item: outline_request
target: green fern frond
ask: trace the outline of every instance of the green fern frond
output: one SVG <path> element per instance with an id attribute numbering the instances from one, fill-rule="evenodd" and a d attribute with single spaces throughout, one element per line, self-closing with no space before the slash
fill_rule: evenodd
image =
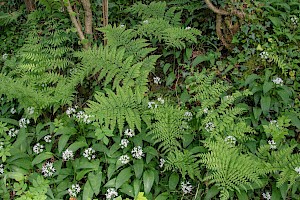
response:
<path id="1" fill-rule="evenodd" d="M 194 179 L 196 175 L 196 177 L 200 178 L 200 170 L 199 166 L 200 162 L 198 158 L 198 155 L 194 155 L 189 152 L 188 150 L 184 150 L 183 152 L 176 150 L 171 152 L 167 155 L 167 159 L 165 165 L 165 170 L 172 171 L 178 170 L 181 174 L 183 178 L 184 177 L 187 175 L 192 179 Z"/>
<path id="2" fill-rule="evenodd" d="M 5 26 L 14 22 L 16 22 L 21 15 L 22 13 L 17 11 L 13 11 L 15 12 L 9 13 L 0 12 L 0 22 L 1 26 Z"/>
<path id="3" fill-rule="evenodd" d="M 104 124 L 107 127 L 113 130 L 117 126 L 120 132 L 121 133 L 126 122 L 130 128 L 134 130 L 136 127 L 140 132 L 141 130 L 142 117 L 140 115 L 145 107 L 142 99 L 138 98 L 141 94 L 137 94 L 133 92 L 131 88 L 125 87 L 122 88 L 117 86 L 116 90 L 117 92 L 115 93 L 111 90 L 105 88 L 105 93 L 98 92 L 95 96 L 96 101 L 88 101 L 89 108 L 86 109 L 86 112 L 91 115 L 95 116 L 95 118 L 100 124 Z"/>

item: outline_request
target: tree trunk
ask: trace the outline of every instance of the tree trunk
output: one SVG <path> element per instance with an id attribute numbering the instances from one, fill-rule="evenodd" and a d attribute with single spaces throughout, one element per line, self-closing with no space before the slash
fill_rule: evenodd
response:
<path id="1" fill-rule="evenodd" d="M 28 12 L 34 11 L 35 9 L 35 7 L 34 0 L 24 0 L 25 2 L 26 8 Z"/>

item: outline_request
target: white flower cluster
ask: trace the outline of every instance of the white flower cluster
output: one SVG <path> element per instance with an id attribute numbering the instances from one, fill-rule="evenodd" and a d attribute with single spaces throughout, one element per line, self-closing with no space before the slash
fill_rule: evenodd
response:
<path id="1" fill-rule="evenodd" d="M 299 20 L 298 17 L 294 16 L 291 17 L 291 22 L 295 25 L 297 25 Z"/>
<path id="2" fill-rule="evenodd" d="M 215 126 L 212 122 L 208 122 L 205 127 L 206 131 L 209 131 L 207 132 L 214 131 L 212 130 L 216 127 Z"/>
<path id="3" fill-rule="evenodd" d="M 130 129 L 127 129 L 124 131 L 124 135 L 130 137 L 130 138 L 134 136 L 135 136 L 135 134 L 134 130 Z"/>
<path id="4" fill-rule="evenodd" d="M 269 200 L 271 200 L 271 196 L 269 192 L 265 192 L 267 193 L 262 193 L 263 198 Z"/>
<path id="5" fill-rule="evenodd" d="M 186 113 L 185 111 L 184 117 L 189 121 L 191 121 L 193 116 L 193 114 L 191 112 L 187 111 Z"/>
<path id="6" fill-rule="evenodd" d="M 0 142 L 0 149 L 1 151 L 4 147 L 4 143 L 2 142 Z"/>
<path id="7" fill-rule="evenodd" d="M 161 78 L 156 76 L 157 77 L 153 77 L 153 80 L 155 84 L 160 84 L 161 82 Z"/>
<path id="8" fill-rule="evenodd" d="M 88 148 L 84 150 L 83 156 L 89 160 L 94 159 L 96 158 L 95 151 L 93 148 Z"/>
<path id="9" fill-rule="evenodd" d="M 269 140 L 268 143 L 270 145 L 270 149 L 276 149 L 277 147 L 276 146 L 276 142 L 273 140 Z"/>
<path id="10" fill-rule="evenodd" d="M 236 143 L 236 138 L 233 136 L 228 136 L 223 140 L 228 144 L 234 146 Z"/>
<path id="11" fill-rule="evenodd" d="M 164 104 L 164 102 L 165 102 L 163 98 L 160 97 L 156 100 L 162 104 Z"/>
<path id="12" fill-rule="evenodd" d="M 27 110 L 28 114 L 30 115 L 34 114 L 34 107 L 28 107 Z"/>
<path id="13" fill-rule="evenodd" d="M 9 128 L 8 135 L 11 137 L 16 137 L 19 131 L 18 129 L 12 128 L 10 130 Z"/>
<path id="14" fill-rule="evenodd" d="M 297 166 L 294 170 L 300 175 L 300 165 L 298 168 Z"/>
<path id="15" fill-rule="evenodd" d="M 166 159 L 160 158 L 160 162 L 159 167 L 162 168 L 163 167 L 165 162 L 167 162 L 164 160 Z"/>
<path id="16" fill-rule="evenodd" d="M 130 161 L 130 157 L 127 155 L 124 155 L 120 156 L 119 160 L 122 164 L 126 164 Z"/>
<path id="17" fill-rule="evenodd" d="M 105 195 L 107 200 L 108 199 L 112 199 L 118 196 L 118 195 L 117 191 L 113 188 L 109 188 L 108 190 L 107 188 L 107 193 Z"/>
<path id="18" fill-rule="evenodd" d="M 209 108 L 204 108 L 203 111 L 203 113 L 207 114 L 209 110 L 207 109 Z"/>
<path id="19" fill-rule="evenodd" d="M 6 53 L 2 55 L 2 59 L 5 60 L 7 59 L 8 55 L 7 53 Z"/>
<path id="20" fill-rule="evenodd" d="M 68 194 L 69 192 L 70 197 L 78 197 L 76 196 L 80 193 L 81 189 L 79 185 L 80 184 L 72 184 L 71 188 L 68 189 Z"/>
<path id="21" fill-rule="evenodd" d="M 276 79 L 275 77 L 272 81 L 274 84 L 279 85 L 283 85 L 283 80 L 281 78 L 277 77 Z"/>
<path id="22" fill-rule="evenodd" d="M 193 188 L 192 185 L 188 182 L 184 183 L 186 182 L 181 182 L 181 186 L 182 192 L 185 194 L 187 194 L 191 193 Z"/>
<path id="23" fill-rule="evenodd" d="M 153 104 L 155 109 L 156 108 L 159 106 L 154 102 L 148 102 L 148 108 L 152 109 L 153 108 Z"/>
<path id="24" fill-rule="evenodd" d="M 141 146 L 136 146 L 138 147 L 134 147 L 131 152 L 132 156 L 137 159 L 141 159 L 144 155 L 143 151 Z"/>
<path id="25" fill-rule="evenodd" d="M 121 24 L 120 27 L 123 28 L 126 26 L 123 24 Z"/>
<path id="26" fill-rule="evenodd" d="M 185 30 L 190 30 L 192 28 L 188 26 L 188 27 L 185 28 Z"/>
<path id="27" fill-rule="evenodd" d="M 189 129 L 190 127 L 186 121 L 182 121 L 180 128 L 179 126 L 180 130 L 182 130 L 183 131 Z"/>
<path id="28" fill-rule="evenodd" d="M 93 116 L 85 114 L 83 111 L 79 111 L 76 115 L 75 117 L 79 120 L 81 120 L 85 123 L 88 124 L 92 123 L 91 122 L 90 118 Z"/>
<path id="29" fill-rule="evenodd" d="M 4 168 L 3 164 L 0 164 L 0 175 L 4 173 Z"/>
<path id="30" fill-rule="evenodd" d="M 262 52 L 259 54 L 262 59 L 268 59 L 269 57 L 269 56 L 268 52 L 262 51 L 264 52 Z"/>
<path id="31" fill-rule="evenodd" d="M 64 161 L 67 161 L 73 159 L 74 155 L 73 156 L 73 151 L 72 151 L 68 149 L 67 149 L 63 152 L 62 156 Z"/>
<path id="32" fill-rule="evenodd" d="M 22 127 L 27 128 L 27 126 L 30 122 L 29 119 L 23 118 L 22 117 L 19 121 L 19 124 L 20 128 L 24 128 Z"/>
<path id="33" fill-rule="evenodd" d="M 11 114 L 15 114 L 17 112 L 15 108 L 11 108 L 10 110 Z"/>
<path id="34" fill-rule="evenodd" d="M 129 143 L 130 142 L 126 139 L 122 139 L 120 145 L 122 149 L 127 147 Z"/>
<path id="35" fill-rule="evenodd" d="M 44 137 L 44 141 L 48 143 L 52 142 L 51 138 L 53 137 L 51 135 L 47 135 L 45 136 Z"/>
<path id="36" fill-rule="evenodd" d="M 148 24 L 150 22 L 148 20 L 144 20 L 143 22 L 144 24 Z"/>
<path id="37" fill-rule="evenodd" d="M 57 170 L 53 167 L 53 163 L 52 162 L 48 162 L 44 164 L 42 168 L 42 173 L 44 177 L 48 177 L 52 176 L 55 172 Z"/>
<path id="38" fill-rule="evenodd" d="M 70 117 L 74 114 L 76 113 L 76 112 L 75 108 L 70 107 L 66 110 L 66 114 Z"/>
<path id="39" fill-rule="evenodd" d="M 39 143 L 38 143 L 34 145 L 33 149 L 34 153 L 38 154 L 42 152 L 43 152 L 44 148 L 44 146 Z"/>

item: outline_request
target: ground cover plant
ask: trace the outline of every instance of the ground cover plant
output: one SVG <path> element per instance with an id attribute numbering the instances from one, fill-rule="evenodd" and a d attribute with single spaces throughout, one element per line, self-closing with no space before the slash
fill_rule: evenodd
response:
<path id="1" fill-rule="evenodd" d="M 102 199 L 155 200 L 264 199 L 272 200 L 289 199 L 300 200 L 300 89 L 299 85 L 300 41 L 300 2 L 296 0 L 248 1 L 207 0 L 199 1 L 190 0 L 144 1 L 113 0 L 109 1 L 37 0 L 14 1 L 0 0 L 0 39 L 0 93 L 1 97 L 0 106 L 0 199 L 32 200 L 61 199 L 83 200 Z"/>

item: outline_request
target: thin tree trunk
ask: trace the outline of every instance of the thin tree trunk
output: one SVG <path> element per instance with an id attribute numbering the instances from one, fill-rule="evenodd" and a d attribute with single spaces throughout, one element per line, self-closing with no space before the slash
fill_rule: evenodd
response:
<path id="1" fill-rule="evenodd" d="M 88 36 L 89 34 L 89 39 L 93 38 L 92 37 L 93 32 L 92 31 L 92 21 L 93 17 L 92 14 L 91 5 L 89 0 L 81 0 L 85 13 L 85 32 Z"/>
<path id="2" fill-rule="evenodd" d="M 35 9 L 35 7 L 34 0 L 24 0 L 25 2 L 26 8 L 28 12 L 34 11 Z"/>
<path id="3" fill-rule="evenodd" d="M 102 0 L 102 5 L 103 21 L 103 27 L 107 26 L 108 24 L 108 0 Z M 104 39 L 104 45 L 108 44 L 107 43 L 107 41 L 108 40 Z"/>

